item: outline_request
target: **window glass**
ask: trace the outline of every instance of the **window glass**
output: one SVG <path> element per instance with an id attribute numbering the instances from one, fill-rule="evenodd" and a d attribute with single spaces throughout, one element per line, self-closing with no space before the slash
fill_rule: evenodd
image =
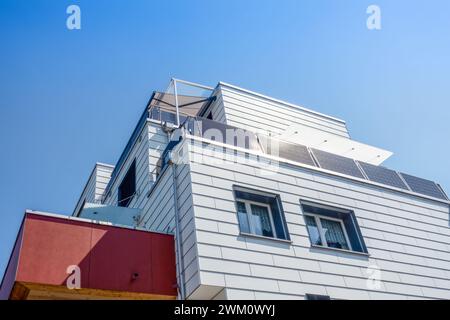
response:
<path id="1" fill-rule="evenodd" d="M 306 225 L 312 245 L 327 247 L 364 253 L 368 253 L 368 251 L 361 233 L 355 213 L 351 210 L 343 209 L 321 204 L 317 204 L 306 201 L 301 203 L 303 213 Z"/>
<path id="2" fill-rule="evenodd" d="M 346 240 L 344 232 L 342 228 L 341 222 L 332 220 L 325 219 L 321 218 L 320 220 L 325 237 L 328 247 L 343 249 L 348 250 L 350 249 Z"/>
<path id="3" fill-rule="evenodd" d="M 313 245 L 322 245 L 322 243 L 319 230 L 314 217 L 312 216 L 305 216 L 305 220 L 307 225 L 308 230 L 310 239 Z"/>
<path id="4" fill-rule="evenodd" d="M 269 214 L 268 207 L 251 204 L 251 216 L 253 225 L 255 230 L 255 234 L 270 237 L 274 237 L 270 218 Z"/>
<path id="5" fill-rule="evenodd" d="M 238 201 L 237 203 L 238 215 L 239 224 L 241 231 L 242 232 L 246 233 L 250 233 L 250 228 L 245 203 L 243 202 Z"/>
<path id="6" fill-rule="evenodd" d="M 252 234 L 265 237 L 276 238 L 286 240 L 290 240 L 284 215 L 281 201 L 278 195 L 273 195 L 258 191 L 244 190 L 241 188 L 236 188 L 234 191 L 236 202 L 237 214 L 241 233 Z"/>

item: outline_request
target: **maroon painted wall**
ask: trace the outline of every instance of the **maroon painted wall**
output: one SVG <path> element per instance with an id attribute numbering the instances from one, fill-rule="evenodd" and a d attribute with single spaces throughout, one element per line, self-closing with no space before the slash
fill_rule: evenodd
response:
<path id="1" fill-rule="evenodd" d="M 90 223 L 30 213 L 26 213 L 23 226 L 23 238 L 16 278 L 16 281 L 58 285 L 66 285 L 67 275 L 66 270 L 69 265 L 78 265 L 81 270 L 81 288 L 88 288 L 169 295 L 176 296 L 176 272 L 174 242 L 174 236 Z M 133 279 L 133 274 L 138 274 L 137 278 Z"/>

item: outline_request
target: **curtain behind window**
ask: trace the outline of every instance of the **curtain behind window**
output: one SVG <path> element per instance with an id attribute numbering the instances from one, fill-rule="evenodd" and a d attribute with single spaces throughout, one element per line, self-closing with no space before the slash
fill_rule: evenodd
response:
<path id="1" fill-rule="evenodd" d="M 326 240 L 329 247 L 344 249 L 348 250 L 349 248 L 340 222 L 324 219 L 320 219 L 325 235 Z"/>
<path id="2" fill-rule="evenodd" d="M 273 237 L 273 231 L 271 226 L 269 214 L 268 209 L 267 207 L 251 204 L 252 217 L 254 224 L 256 234 L 262 235 L 264 236 Z"/>

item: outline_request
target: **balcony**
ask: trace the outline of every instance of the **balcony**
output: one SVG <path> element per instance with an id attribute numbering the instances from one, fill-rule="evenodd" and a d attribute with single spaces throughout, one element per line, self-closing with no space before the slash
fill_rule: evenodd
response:
<path id="1" fill-rule="evenodd" d="M 0 288 L 0 299 L 24 300 L 45 299 L 175 299 L 177 295 L 174 236 L 95 223 L 89 220 L 27 211 L 20 229 Z M 79 275 L 79 288 L 71 289 L 72 278 Z M 74 266 L 79 267 L 79 272 L 72 273 Z"/>

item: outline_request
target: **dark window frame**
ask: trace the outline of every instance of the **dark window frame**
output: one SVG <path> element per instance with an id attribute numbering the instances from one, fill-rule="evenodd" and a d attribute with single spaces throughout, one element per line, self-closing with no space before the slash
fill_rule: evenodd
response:
<path id="1" fill-rule="evenodd" d="M 233 185 L 233 191 L 235 207 L 235 211 L 238 217 L 238 219 L 240 234 L 246 236 L 252 236 L 267 239 L 292 242 L 291 241 L 280 197 L 279 195 L 260 190 L 243 187 L 239 185 Z M 267 207 L 270 216 L 273 236 L 262 235 L 254 233 L 251 225 L 251 221 L 247 220 L 250 230 L 246 231 L 242 231 L 242 221 L 240 220 L 239 213 L 238 202 L 244 202 L 250 204 L 255 204 L 256 206 Z M 246 212 L 247 216 L 251 215 L 251 212 Z"/>
<path id="2" fill-rule="evenodd" d="M 300 200 L 300 207 L 303 218 L 308 234 L 311 246 L 316 247 L 333 250 L 338 250 L 346 252 L 368 255 L 369 253 L 366 246 L 355 214 L 353 210 L 341 208 L 320 203 L 304 200 Z M 319 234 L 321 238 L 321 244 L 317 244 L 313 243 L 313 237 L 310 232 L 307 224 L 306 217 L 314 217 L 316 220 L 321 218 L 331 220 L 340 221 L 344 234 L 350 249 L 338 248 L 326 245 L 325 246 L 326 240 L 323 236 L 325 235 L 319 229 Z"/>

